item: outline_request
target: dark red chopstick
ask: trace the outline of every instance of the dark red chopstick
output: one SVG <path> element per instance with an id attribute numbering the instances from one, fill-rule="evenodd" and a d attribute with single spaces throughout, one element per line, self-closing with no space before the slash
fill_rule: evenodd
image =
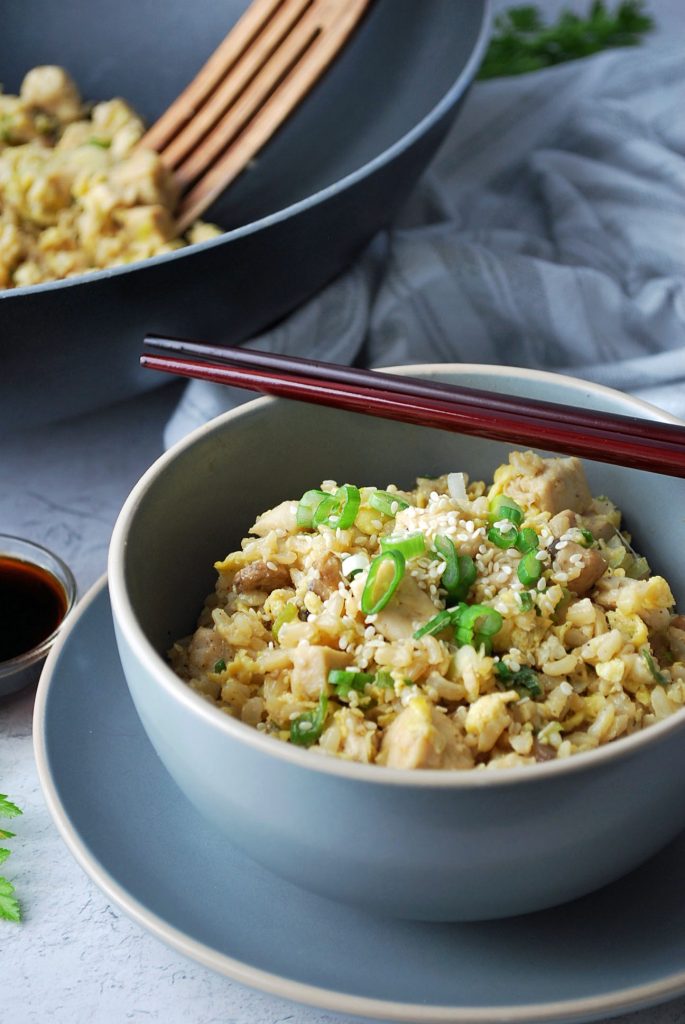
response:
<path id="1" fill-rule="evenodd" d="M 532 402 L 527 412 L 517 403 L 510 408 L 493 411 L 440 394 L 431 398 L 357 384 L 318 379 L 300 374 L 284 374 L 260 367 L 240 366 L 163 354 L 144 353 L 140 365 L 172 374 L 221 383 L 259 392 L 470 435 L 474 435 L 512 444 L 529 446 L 685 478 L 685 428 L 671 426 L 668 439 L 641 436 L 599 426 L 578 425 L 535 416 Z M 569 413 L 575 412 L 569 407 L 563 407 Z M 632 419 L 623 417 L 632 426 Z"/>
<path id="2" fill-rule="evenodd" d="M 463 406 L 474 408 L 483 414 L 489 412 L 494 416 L 518 410 L 528 416 L 574 427 L 616 432 L 663 442 L 683 443 L 683 428 L 672 424 L 581 408 L 571 408 L 564 405 L 451 384 L 439 381 L 358 368 L 276 353 L 269 353 L 251 349 L 217 345 L 185 339 L 148 335 L 145 339 L 145 345 L 164 352 L 197 357 L 210 361 L 273 371 L 278 374 L 289 374 L 356 387 L 365 387 L 403 395 L 409 394 L 418 398 L 456 400 Z"/>

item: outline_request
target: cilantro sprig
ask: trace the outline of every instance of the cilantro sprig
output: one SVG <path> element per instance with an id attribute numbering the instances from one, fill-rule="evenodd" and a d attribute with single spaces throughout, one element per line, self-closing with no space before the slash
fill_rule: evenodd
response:
<path id="1" fill-rule="evenodd" d="M 489 47 L 477 77 L 481 79 L 521 74 L 587 56 L 606 49 L 639 44 L 643 35 L 654 27 L 653 19 L 645 12 L 643 0 L 622 0 L 612 12 L 603 0 L 593 0 L 585 16 L 566 10 L 562 11 L 556 21 L 548 25 L 544 21 L 539 7 L 535 5 L 516 6 L 497 16 Z"/>
<path id="2" fill-rule="evenodd" d="M 14 895 L 14 886 L 5 878 L 0 875 L 0 919 L 16 922 L 21 921 L 21 909 L 18 901 Z M 6 795 L 0 793 L 0 818 L 9 819 L 19 816 L 23 813 L 16 805 L 9 801 Z M 0 839 L 4 840 L 14 838 L 14 833 L 8 830 L 0 828 Z M 10 850 L 0 847 L 0 865 L 10 856 Z"/>

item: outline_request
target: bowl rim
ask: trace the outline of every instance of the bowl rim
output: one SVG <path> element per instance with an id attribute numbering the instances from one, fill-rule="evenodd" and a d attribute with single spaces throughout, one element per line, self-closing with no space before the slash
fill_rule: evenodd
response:
<path id="1" fill-rule="evenodd" d="M 46 569 L 57 581 L 64 591 L 66 602 L 65 612 L 54 630 L 37 645 L 11 658 L 0 661 L 0 681 L 24 670 L 46 656 L 73 611 L 78 598 L 78 587 L 71 569 L 61 557 L 44 545 L 31 539 L 14 534 L 0 533 L 0 556 L 35 565 L 39 568 L 46 568 L 37 562 L 11 550 L 5 550 L 6 545 L 11 548 L 11 542 L 17 542 L 21 546 L 38 553 L 53 565 Z M 63 580 L 54 572 L 52 566 L 62 574 Z"/>
<path id="2" fill-rule="evenodd" d="M 451 772 L 439 769 L 401 769 L 350 761 L 324 755 L 312 756 L 312 752 L 267 736 L 245 723 L 219 713 L 180 679 L 148 640 L 137 620 L 126 588 L 124 566 L 128 528 L 149 487 L 181 453 L 191 448 L 207 436 L 256 409 L 284 401 L 274 397 L 260 397 L 230 410 L 201 425 L 179 440 L 153 463 L 134 486 L 122 507 L 114 526 L 109 547 L 107 572 L 113 618 L 141 665 L 168 697 L 227 737 L 252 747 L 268 757 L 285 761 L 296 767 L 357 781 L 424 789 L 467 789 L 494 788 L 552 779 L 572 773 L 593 771 L 600 766 L 614 763 L 639 752 L 672 732 L 685 730 L 685 708 L 643 730 L 597 748 L 565 759 L 488 771 Z M 383 371 L 406 375 L 419 372 L 424 375 L 452 373 L 463 375 L 480 373 L 497 377 L 515 377 L 546 383 L 559 383 L 625 404 L 627 414 L 644 412 L 644 417 L 684 426 L 683 420 L 643 400 L 602 385 L 563 374 L 523 368 L 467 363 L 429 363 L 383 367 Z"/>
<path id="3" fill-rule="evenodd" d="M 398 139 L 364 164 L 328 185 L 306 197 L 258 219 L 209 239 L 176 250 L 117 266 L 90 271 L 65 279 L 0 291 L 0 301 L 67 288 L 94 281 L 99 281 L 186 258 L 199 251 L 205 251 L 270 227 L 321 204 L 330 198 L 345 191 L 390 162 L 406 150 L 432 127 L 457 101 L 474 78 L 489 39 L 492 20 L 492 0 L 477 0 L 481 7 L 481 19 L 472 50 L 456 79 L 432 109 Z"/>

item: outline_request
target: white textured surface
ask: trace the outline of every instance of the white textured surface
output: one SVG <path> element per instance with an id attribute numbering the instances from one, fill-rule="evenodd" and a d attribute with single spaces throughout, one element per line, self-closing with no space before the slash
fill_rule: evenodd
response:
<path id="1" fill-rule="evenodd" d="M 16 824 L 11 857 L 2 868 L 15 884 L 26 917 L 21 926 L 0 922 L 0 1003 L 2 1020 L 18 1024 L 118 1024 L 125 1021 L 207 1024 L 327 1024 L 344 1020 L 248 990 L 176 954 L 119 913 L 81 871 L 65 847 L 48 814 L 37 782 L 31 740 L 32 690 L 0 701 L 0 786 L 25 812 Z M 21 534 L 48 545 L 72 565 L 82 594 L 104 571 L 110 531 L 122 501 L 134 481 L 162 449 L 162 428 L 180 393 L 174 383 L 145 398 L 118 406 L 81 421 L 4 439 L 0 453 L 0 531 Z M 614 1019 L 621 1024 L 681 1024 L 685 1019 L 685 998 L 665 1005 Z M 655 0 L 660 22 L 682 32 L 682 0 Z"/>

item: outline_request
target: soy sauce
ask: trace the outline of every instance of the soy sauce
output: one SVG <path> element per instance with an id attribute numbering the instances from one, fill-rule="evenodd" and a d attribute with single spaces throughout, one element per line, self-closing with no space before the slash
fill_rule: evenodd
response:
<path id="1" fill-rule="evenodd" d="M 0 554 L 0 662 L 16 657 L 35 648 L 51 635 L 65 616 L 67 608 L 67 596 L 60 582 L 48 571 L 34 564 Z"/>

